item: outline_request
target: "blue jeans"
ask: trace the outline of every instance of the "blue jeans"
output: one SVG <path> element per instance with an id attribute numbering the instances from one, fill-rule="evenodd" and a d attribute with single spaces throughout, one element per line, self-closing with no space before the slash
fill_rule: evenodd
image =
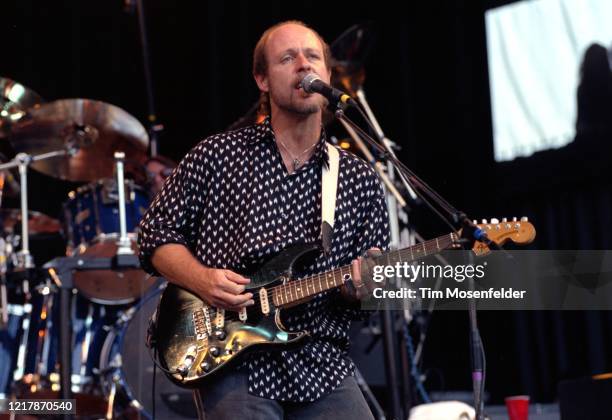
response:
<path id="1" fill-rule="evenodd" d="M 276 401 L 252 395 L 248 391 L 248 373 L 240 370 L 226 372 L 206 386 L 195 392 L 196 398 L 199 392 L 204 414 L 199 416 L 208 420 L 221 420 L 242 418 L 252 420 L 312 419 L 313 420 L 334 419 L 340 416 L 352 420 L 372 420 L 373 416 L 354 377 L 349 375 L 332 393 L 312 402 L 301 403 Z"/>

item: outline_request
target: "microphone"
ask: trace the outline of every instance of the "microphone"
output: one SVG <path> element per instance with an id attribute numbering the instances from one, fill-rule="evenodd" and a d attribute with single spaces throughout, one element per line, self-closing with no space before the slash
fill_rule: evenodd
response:
<path id="1" fill-rule="evenodd" d="M 340 103 L 357 107 L 356 102 L 347 94 L 342 91 L 331 86 L 323 81 L 315 73 L 309 73 L 304 77 L 300 83 L 301 86 L 306 93 L 318 93 L 327 98 L 331 105 L 337 105 Z"/>

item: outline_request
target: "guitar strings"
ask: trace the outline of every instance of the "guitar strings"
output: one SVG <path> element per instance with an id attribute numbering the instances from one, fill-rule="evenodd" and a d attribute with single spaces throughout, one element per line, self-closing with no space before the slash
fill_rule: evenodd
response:
<path id="1" fill-rule="evenodd" d="M 343 270 L 350 270 L 350 265 L 346 265 L 327 272 L 313 275 L 287 282 L 287 283 L 271 287 L 266 292 L 267 299 L 274 304 L 275 291 L 277 295 L 281 293 L 292 298 L 295 293 L 296 298 L 301 293 L 303 298 L 307 298 L 317 294 L 326 290 L 330 290 L 341 286 L 344 281 L 339 284 L 335 284 L 336 280 L 335 278 L 336 274 L 344 275 Z M 450 240 L 450 245 L 454 244 L 453 233 L 445 236 L 422 242 L 416 245 L 397 251 L 399 253 L 418 248 L 418 252 L 422 246 L 425 252 L 422 256 L 426 256 L 429 251 L 440 250 L 439 244 L 440 240 Z M 324 278 L 327 288 L 311 294 L 308 287 L 307 282 L 319 280 L 320 285 Z M 261 307 L 261 297 L 256 291 L 253 295 L 254 307 Z M 231 311 L 225 315 L 225 319 L 232 320 L 240 314 L 236 311 Z M 329 288 L 329 283 L 327 277 L 333 276 L 333 286 Z M 302 288 L 306 288 L 306 294 L 303 293 Z M 389 252 L 385 256 L 389 258 Z M 314 284 L 312 290 L 316 290 Z M 446 246 L 441 249 L 447 249 Z M 247 313 L 250 308 L 247 307 Z M 281 304 L 276 306 L 282 306 L 282 302 Z M 433 246 L 435 242 L 435 249 Z"/>
<path id="2" fill-rule="evenodd" d="M 317 280 L 321 281 L 321 279 L 332 273 L 335 276 L 338 272 L 342 275 L 344 270 L 350 270 L 350 265 L 346 265 L 335 269 L 327 273 L 321 273 L 304 278 L 295 280 L 281 285 L 275 286 L 269 290 L 267 296 L 269 300 L 271 298 L 274 290 L 278 290 L 279 292 L 283 292 L 286 296 L 288 291 L 291 295 L 300 293 L 297 289 L 298 285 L 297 282 L 305 283 L 308 281 Z M 417 249 L 420 251 L 421 246 L 425 248 L 424 254 L 426 254 L 430 251 L 434 251 L 442 249 L 447 249 L 447 247 L 440 248 L 439 245 L 440 240 L 444 241 L 450 239 L 450 247 L 454 242 L 451 234 L 445 236 L 422 242 L 417 245 L 415 245 L 396 252 L 405 252 L 411 249 Z M 310 296 L 307 285 L 306 284 L 307 293 L 306 297 Z M 340 286 L 335 284 L 332 288 Z M 254 298 L 259 296 L 254 293 Z M 300 288 L 305 287 L 300 284 Z M 388 257 L 389 253 L 384 256 Z"/>

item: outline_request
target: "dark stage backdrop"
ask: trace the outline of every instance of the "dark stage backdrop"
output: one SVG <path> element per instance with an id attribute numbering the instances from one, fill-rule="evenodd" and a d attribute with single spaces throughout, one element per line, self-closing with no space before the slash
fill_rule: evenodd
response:
<path id="1" fill-rule="evenodd" d="M 467 0 L 440 2 L 371 2 L 325 1 L 279 2 L 228 1 L 180 1 L 149 0 L 145 2 L 158 120 L 166 127 L 161 137 L 160 152 L 178 160 L 203 137 L 224 129 L 247 111 L 259 96 L 251 76 L 251 53 L 263 29 L 286 18 L 307 21 L 330 42 L 355 23 L 372 22 L 376 33 L 375 47 L 366 63 L 365 93 L 386 134 L 401 146 L 400 158 L 453 204 L 475 218 L 529 215 L 538 230 L 538 246 L 574 248 L 610 247 L 610 239 L 601 227 L 611 225 L 611 188 L 604 171 L 595 177 L 598 186 L 581 193 L 594 179 L 576 176 L 572 159 L 561 169 L 554 154 L 534 165 L 520 161 L 497 166 L 493 161 L 484 21 L 484 9 L 493 3 Z M 63 98 L 91 98 L 118 105 L 144 122 L 148 116 L 136 15 L 125 11 L 123 0 L 56 1 L 8 0 L 2 6 L 0 76 L 12 78 L 37 91 L 48 101 Z M 488 361 L 488 389 L 496 402 L 509 394 L 530 393 L 534 400 L 554 401 L 558 379 L 612 370 L 612 319 L 609 313 L 488 313 L 479 315 Z M 467 314 L 436 313 L 431 321 L 423 369 L 431 373 L 428 389 L 470 389 Z M 33 208 L 58 216 L 65 193 L 75 186 L 33 174 L 30 198 Z M 426 238 L 447 231 L 427 210 L 415 209 L 410 219 Z M 569 181 L 550 189 L 550 179 L 560 170 Z M 600 143 L 593 142 L 584 150 L 598 150 Z"/>

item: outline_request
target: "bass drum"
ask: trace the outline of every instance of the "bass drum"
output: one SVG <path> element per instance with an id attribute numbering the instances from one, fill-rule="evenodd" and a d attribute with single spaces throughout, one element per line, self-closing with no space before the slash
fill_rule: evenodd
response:
<path id="1" fill-rule="evenodd" d="M 139 304 L 127 310 L 107 337 L 101 351 L 100 370 L 107 373 L 102 380 L 107 395 L 115 395 L 114 412 L 118 418 L 153 418 L 153 404 L 155 400 L 155 417 L 162 419 L 180 419 L 197 418 L 192 391 L 178 387 L 169 380 L 160 369 L 156 369 L 154 378 L 154 364 L 145 342 L 150 318 L 155 312 L 161 293 L 167 284 L 163 282 L 139 302 Z"/>

